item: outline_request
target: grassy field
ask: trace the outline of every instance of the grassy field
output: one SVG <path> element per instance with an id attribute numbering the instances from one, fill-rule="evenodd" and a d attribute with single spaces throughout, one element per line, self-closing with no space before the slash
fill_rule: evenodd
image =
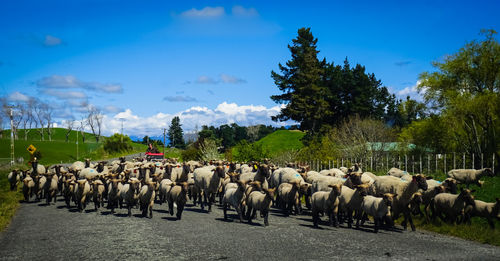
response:
<path id="1" fill-rule="evenodd" d="M 281 152 L 286 151 L 293 150 L 297 150 L 303 147 L 303 143 L 299 140 L 306 134 L 300 131 L 294 130 L 278 130 L 257 141 L 256 144 L 261 144 L 264 150 L 269 152 L 270 155 L 273 156 Z"/>
<path id="2" fill-rule="evenodd" d="M 20 201 L 23 197 L 21 191 L 20 193 L 21 186 L 19 186 L 19 190 L 15 191 L 10 191 L 10 186 L 7 177 L 9 171 L 6 169 L 0 169 L 0 231 L 2 231 L 9 223 L 11 219 L 18 207 Z"/>

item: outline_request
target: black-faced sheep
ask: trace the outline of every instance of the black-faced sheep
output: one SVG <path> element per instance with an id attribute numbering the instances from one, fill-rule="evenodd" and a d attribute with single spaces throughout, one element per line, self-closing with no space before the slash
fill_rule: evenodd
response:
<path id="1" fill-rule="evenodd" d="M 139 199 L 140 209 L 142 211 L 142 215 L 143 217 L 147 217 L 149 211 L 149 218 L 152 218 L 152 211 L 154 204 L 156 183 L 154 182 L 146 182 L 141 188 L 139 195 Z"/>
<path id="2" fill-rule="evenodd" d="M 391 221 L 391 208 L 394 199 L 397 195 L 390 193 L 384 193 L 382 197 L 376 197 L 369 195 L 365 196 L 361 205 L 361 210 L 365 213 L 372 216 L 374 219 L 374 232 L 377 233 L 380 227 L 383 223 L 384 219 L 389 222 Z M 362 215 L 358 215 L 358 219 L 362 217 Z"/>
<path id="3" fill-rule="evenodd" d="M 271 207 L 273 198 L 274 198 L 274 194 L 276 189 L 268 189 L 262 188 L 263 192 L 259 191 L 255 191 L 251 192 L 246 200 L 247 210 L 247 215 L 248 223 L 252 223 L 252 220 L 255 215 L 257 210 L 259 209 L 260 215 L 264 217 L 264 225 L 267 226 L 269 225 L 268 219 L 269 213 L 269 208 Z"/>
<path id="4" fill-rule="evenodd" d="M 500 198 L 496 198 L 496 201 L 492 203 L 485 202 L 480 200 L 475 200 L 474 205 L 470 205 L 465 208 L 465 219 L 470 225 L 470 218 L 475 216 L 480 217 L 487 219 L 489 225 L 490 225 L 491 229 L 495 228 L 494 224 L 494 220 L 500 220 Z"/>
<path id="5" fill-rule="evenodd" d="M 10 190 L 15 190 L 17 186 L 21 179 L 21 171 L 17 170 L 19 169 L 13 169 L 8 175 L 8 180 L 10 184 Z"/>
<path id="6" fill-rule="evenodd" d="M 131 208 L 137 204 L 138 197 L 140 190 L 140 182 L 138 179 L 132 178 L 128 180 L 126 184 L 124 184 L 119 192 L 120 203 L 120 207 L 122 207 L 122 202 L 124 202 L 127 204 L 128 214 L 129 218 L 132 214 L 131 213 Z"/>
<path id="7" fill-rule="evenodd" d="M 174 209 L 174 202 L 177 206 L 177 209 L 176 216 L 179 221 L 181 219 L 183 210 L 185 205 L 187 201 L 188 183 L 186 182 L 182 182 L 180 183 L 174 183 L 167 196 L 167 200 L 168 202 L 170 215 L 174 215 L 173 207 Z"/>
<path id="8" fill-rule="evenodd" d="M 232 206 L 237 212 L 241 223 L 242 222 L 243 222 L 242 210 L 242 206 L 244 199 L 245 186 L 245 182 L 241 181 L 237 181 L 234 183 L 228 183 L 231 184 L 236 184 L 236 186 L 230 186 L 226 187 L 226 188 L 222 202 L 223 206 L 224 216 L 224 220 L 227 220 L 227 211 L 229 206 Z"/>
<path id="9" fill-rule="evenodd" d="M 464 215 L 465 209 L 468 205 L 475 205 L 474 197 L 471 193 L 475 192 L 475 190 L 463 189 L 460 194 L 456 195 L 448 193 L 441 193 L 435 196 L 431 202 L 432 218 L 435 219 L 437 215 L 444 221 L 452 223 L 459 221 L 459 217 L 462 221 L 464 219 Z"/>

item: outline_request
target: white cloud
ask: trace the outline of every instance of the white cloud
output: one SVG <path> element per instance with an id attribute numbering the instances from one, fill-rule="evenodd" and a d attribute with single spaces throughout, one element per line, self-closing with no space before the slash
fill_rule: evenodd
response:
<path id="1" fill-rule="evenodd" d="M 140 136 L 147 135 L 152 136 L 161 134 L 163 128 L 168 128 L 171 121 L 174 116 L 179 116 L 184 132 L 192 131 L 196 126 L 209 125 L 218 126 L 224 124 L 236 123 L 241 126 L 249 126 L 259 124 L 278 126 L 289 125 L 294 124 L 294 122 L 276 123 L 271 120 L 271 116 L 277 115 L 283 106 L 276 106 L 268 108 L 261 105 L 238 105 L 234 103 L 223 102 L 214 109 L 199 106 L 195 106 L 183 111 L 172 114 L 160 113 L 146 117 L 141 117 L 135 114 L 129 109 L 112 116 L 104 116 L 103 123 L 103 134 L 110 135 L 121 131 L 121 122 L 120 118 L 123 118 L 123 123 L 124 133 L 128 135 Z"/>
<path id="2" fill-rule="evenodd" d="M 222 82 L 225 83 L 237 84 L 246 83 L 246 81 L 244 79 L 238 78 L 237 77 L 225 74 L 221 74 L 220 77 Z"/>
<path id="3" fill-rule="evenodd" d="M 116 113 L 124 111 L 122 110 L 124 109 L 115 106 L 109 105 L 107 106 L 105 106 L 102 108 L 105 113 Z"/>
<path id="4" fill-rule="evenodd" d="M 37 86 L 44 88 L 54 88 L 61 89 L 76 88 L 80 88 L 93 91 L 97 91 L 107 93 L 122 93 L 124 88 L 119 84 L 104 84 L 96 82 L 85 82 L 78 79 L 74 76 L 70 75 L 62 76 L 64 75 L 53 75 L 51 76 L 42 78 L 36 82 Z"/>
<path id="5" fill-rule="evenodd" d="M 181 13 L 181 16 L 191 18 L 213 18 L 220 17 L 225 15 L 225 11 L 224 7 L 211 7 L 207 6 L 202 9 L 197 9 L 193 8 L 189 10 L 185 11 Z"/>
<path id="6" fill-rule="evenodd" d="M 217 81 L 210 77 L 206 76 L 200 76 L 196 81 L 196 83 L 203 84 L 217 84 Z"/>
<path id="7" fill-rule="evenodd" d="M 234 16 L 243 17 L 255 17 L 259 15 L 256 9 L 254 8 L 245 8 L 241 6 L 237 5 L 232 7 L 232 13 Z"/>
<path id="8" fill-rule="evenodd" d="M 14 102 L 26 102 L 30 100 L 32 98 L 28 96 L 17 91 L 12 93 L 7 97 L 8 102 L 9 101 Z"/>
<path id="9" fill-rule="evenodd" d="M 426 89 L 425 87 L 419 92 L 417 87 L 420 83 L 420 81 L 417 81 L 414 85 L 410 86 L 408 86 L 396 92 L 396 96 L 400 99 L 406 100 L 406 97 L 409 96 L 413 99 L 419 101 L 423 101 L 423 93 L 424 95 Z"/>
<path id="10" fill-rule="evenodd" d="M 52 88 L 42 89 L 42 93 L 61 99 L 67 100 L 74 99 L 86 99 L 88 98 L 86 94 L 84 92 L 74 91 L 62 91 L 55 89 Z"/>
<path id="11" fill-rule="evenodd" d="M 169 102 L 197 102 L 197 99 L 193 97 L 189 96 L 167 96 L 162 99 Z"/>
<path id="12" fill-rule="evenodd" d="M 56 46 L 62 44 L 62 40 L 61 39 L 50 35 L 46 35 L 44 40 L 43 43 L 44 45 L 49 47 L 54 46 Z"/>

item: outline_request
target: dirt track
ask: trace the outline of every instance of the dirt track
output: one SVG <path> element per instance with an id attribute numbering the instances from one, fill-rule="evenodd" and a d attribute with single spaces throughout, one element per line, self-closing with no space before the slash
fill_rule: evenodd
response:
<path id="1" fill-rule="evenodd" d="M 181 259 L 216 260 L 220 259 L 239 260 L 275 259 L 284 260 L 329 260 L 333 259 L 356 260 L 500 260 L 500 248 L 427 232 L 387 231 L 383 230 L 377 234 L 372 232 L 372 224 L 359 230 L 344 228 L 333 228 L 322 225 L 320 230 L 312 228 L 311 217 L 307 215 L 284 217 L 280 212 L 273 210 L 269 218 L 270 226 L 264 227 L 261 217 L 252 225 L 235 221 L 224 221 L 221 208 L 214 207 L 214 211 L 208 214 L 189 204 L 183 214 L 183 220 L 177 221 L 166 212 L 167 205 L 155 205 L 153 219 L 141 218 L 138 209 L 133 209 L 133 217 L 126 216 L 126 209 L 118 209 L 116 214 L 112 214 L 106 209 L 95 212 L 91 203 L 82 214 L 74 208 L 67 209 L 62 200 L 57 203 L 47 206 L 39 202 L 22 204 L 9 227 L 0 234 L 0 260 L 133 260 L 146 259 L 150 260 Z"/>

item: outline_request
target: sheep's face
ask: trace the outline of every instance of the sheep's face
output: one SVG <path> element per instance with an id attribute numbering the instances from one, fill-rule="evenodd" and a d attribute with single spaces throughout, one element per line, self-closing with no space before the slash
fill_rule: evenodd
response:
<path id="1" fill-rule="evenodd" d="M 475 190 L 463 189 L 460 194 L 459 196 L 461 196 L 466 203 L 466 204 L 471 205 L 475 205 L 474 197 L 471 193 L 475 192 Z"/>
<path id="2" fill-rule="evenodd" d="M 270 170 L 268 165 L 267 164 L 263 164 L 259 166 L 259 171 L 266 177 L 264 178 L 269 178 L 270 176 Z"/>
<path id="3" fill-rule="evenodd" d="M 495 176 L 494 173 L 491 168 L 485 168 L 485 169 L 484 171 L 487 176 L 493 177 Z"/>
<path id="4" fill-rule="evenodd" d="M 392 207 L 394 199 L 397 195 L 398 194 L 386 193 L 384 195 L 383 193 L 383 198 L 384 204 L 385 204 L 390 207 Z"/>
<path id="5" fill-rule="evenodd" d="M 339 184 L 336 184 L 332 185 L 328 185 L 328 187 L 332 188 L 331 194 L 332 193 L 337 196 L 339 196 L 341 192 L 342 187 L 343 186 Z"/>
<path id="6" fill-rule="evenodd" d="M 131 189 L 133 189 L 135 194 L 139 194 L 140 190 L 140 182 L 136 181 L 131 181 L 130 183 Z"/>
<path id="7" fill-rule="evenodd" d="M 448 177 L 445 181 L 444 185 L 447 191 L 453 194 L 457 194 L 458 190 L 456 180 L 449 178 Z"/>
<path id="8" fill-rule="evenodd" d="M 225 173 L 223 168 L 222 166 L 217 166 L 214 170 L 214 172 L 217 176 L 218 175 L 219 178 L 223 178 L 225 177 Z"/>
<path id="9" fill-rule="evenodd" d="M 359 194 L 364 197 L 364 196 L 368 195 L 368 192 L 370 185 L 366 184 L 356 185 L 356 190 L 359 191 Z"/>
<path id="10" fill-rule="evenodd" d="M 416 182 L 418 186 L 418 188 L 424 190 L 422 191 L 426 191 L 428 187 L 427 181 L 425 176 L 421 174 L 417 174 L 412 177 L 412 182 Z"/>
<path id="11" fill-rule="evenodd" d="M 353 172 L 349 174 L 348 175 L 353 185 L 360 185 L 361 183 L 361 177 L 362 173 L 357 172 Z"/>

